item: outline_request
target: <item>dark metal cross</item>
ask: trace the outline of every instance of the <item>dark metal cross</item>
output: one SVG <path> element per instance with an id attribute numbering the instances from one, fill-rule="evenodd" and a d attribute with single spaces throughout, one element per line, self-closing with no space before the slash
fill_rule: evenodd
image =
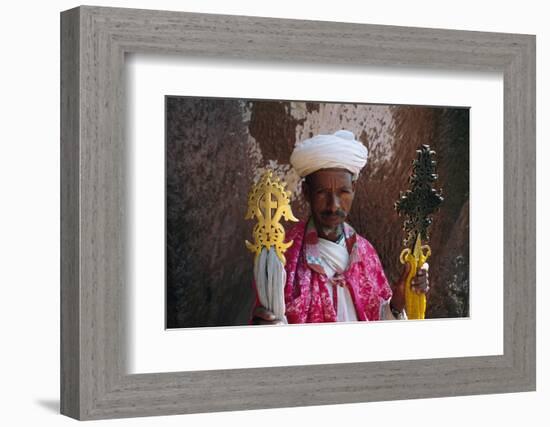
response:
<path id="1" fill-rule="evenodd" d="M 437 191 L 433 186 L 438 177 L 435 171 L 436 162 L 435 159 L 435 151 L 431 150 L 428 145 L 423 145 L 416 151 L 417 157 L 413 162 L 413 172 L 409 179 L 411 188 L 404 193 L 400 192 L 399 200 L 395 204 L 395 208 L 399 215 L 405 216 L 404 224 L 403 228 L 406 234 L 403 242 L 405 247 L 412 247 L 414 244 L 418 235 L 424 241 L 429 239 L 428 228 L 432 222 L 432 215 L 439 207 L 444 199 L 441 194 L 441 190 Z"/>

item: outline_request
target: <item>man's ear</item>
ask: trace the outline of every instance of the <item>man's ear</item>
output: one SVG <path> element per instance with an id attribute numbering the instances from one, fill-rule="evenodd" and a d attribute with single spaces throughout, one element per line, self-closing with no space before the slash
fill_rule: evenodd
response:
<path id="1" fill-rule="evenodd" d="M 308 184 L 305 179 L 302 182 L 302 192 L 305 200 L 308 201 L 310 200 L 310 189 Z"/>
<path id="2" fill-rule="evenodd" d="M 352 180 L 352 191 L 355 192 L 356 188 L 356 186 L 357 180 Z"/>

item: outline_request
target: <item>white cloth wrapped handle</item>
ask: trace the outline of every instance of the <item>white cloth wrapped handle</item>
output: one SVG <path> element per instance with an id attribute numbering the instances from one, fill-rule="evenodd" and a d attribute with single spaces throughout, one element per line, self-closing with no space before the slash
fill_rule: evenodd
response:
<path id="1" fill-rule="evenodd" d="M 258 296 L 261 305 L 265 308 L 273 313 L 278 320 L 285 320 L 285 314 L 284 288 L 286 281 L 286 271 L 273 246 L 268 249 L 263 248 L 257 258 L 254 267 L 254 273 Z"/>

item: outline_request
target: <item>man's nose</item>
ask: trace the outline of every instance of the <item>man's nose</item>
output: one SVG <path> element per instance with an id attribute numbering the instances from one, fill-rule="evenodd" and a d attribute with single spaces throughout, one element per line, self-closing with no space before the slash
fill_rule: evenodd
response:
<path id="1" fill-rule="evenodd" d="M 332 212 L 335 212 L 340 209 L 341 206 L 340 199 L 337 195 L 333 193 L 329 193 L 329 196 L 327 201 L 328 205 L 328 209 Z"/>

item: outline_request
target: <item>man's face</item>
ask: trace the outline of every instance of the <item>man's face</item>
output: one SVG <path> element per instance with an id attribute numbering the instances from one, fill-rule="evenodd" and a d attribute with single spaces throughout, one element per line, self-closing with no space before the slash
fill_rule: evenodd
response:
<path id="1" fill-rule="evenodd" d="M 312 214 L 317 226 L 327 230 L 335 230 L 344 222 L 351 209 L 355 190 L 355 182 L 352 181 L 352 173 L 344 169 L 332 168 L 319 170 L 309 175 L 303 184 L 303 189 L 304 195 L 310 204 Z"/>

